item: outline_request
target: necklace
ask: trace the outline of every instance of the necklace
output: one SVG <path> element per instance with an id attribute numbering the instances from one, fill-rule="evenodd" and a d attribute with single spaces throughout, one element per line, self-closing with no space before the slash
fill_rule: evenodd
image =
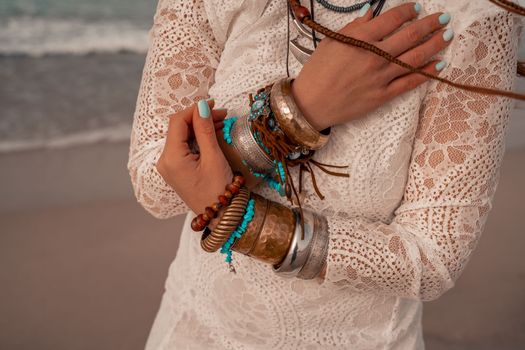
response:
<path id="1" fill-rule="evenodd" d="M 355 11 L 370 3 L 371 5 L 378 2 L 373 14 L 374 18 L 379 15 L 386 0 L 370 0 L 346 7 L 336 6 L 325 0 L 316 0 L 319 4 L 328 9 L 335 12 L 342 12 L 347 13 Z M 299 44 L 298 37 L 292 39 L 288 39 L 289 46 L 289 50 L 300 63 L 304 65 L 314 51 Z M 294 25 L 300 35 L 313 41 L 315 50 L 317 43 L 322 40 L 316 37 L 314 29 L 311 31 L 306 28 L 296 17 L 290 6 L 288 6 L 288 20 L 292 16 Z M 313 1 L 310 1 L 310 5 L 312 12 L 312 20 L 314 13 Z"/>
<path id="2" fill-rule="evenodd" d="M 379 0 L 369 0 L 359 3 L 348 6 L 339 6 L 332 4 L 326 0 L 316 0 L 319 4 L 328 9 L 335 12 L 339 12 L 346 13 L 356 11 L 360 9 L 367 4 L 374 5 L 374 3 L 378 1 Z"/>

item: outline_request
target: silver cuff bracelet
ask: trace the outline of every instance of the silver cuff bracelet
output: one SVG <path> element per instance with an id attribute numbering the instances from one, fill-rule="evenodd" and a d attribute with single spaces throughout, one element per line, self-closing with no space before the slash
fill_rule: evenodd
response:
<path id="1" fill-rule="evenodd" d="M 308 210 L 303 210 L 304 224 L 304 239 L 301 239 L 301 231 L 300 216 L 298 209 L 294 208 L 293 211 L 296 217 L 296 224 L 291 244 L 287 254 L 280 264 L 273 266 L 274 272 L 283 277 L 295 277 L 303 279 L 312 279 L 319 275 L 326 261 L 328 250 L 328 227 L 326 218 Z"/>
<path id="2" fill-rule="evenodd" d="M 311 211 L 303 211 L 304 217 L 304 240 L 301 240 L 301 228 L 300 215 L 297 209 L 292 209 L 296 219 L 296 223 L 291 244 L 286 256 L 280 264 L 274 266 L 274 272 L 284 277 L 296 277 L 306 262 L 310 253 L 312 238 L 314 234 L 314 217 Z"/>
<path id="3" fill-rule="evenodd" d="M 245 115 L 239 117 L 232 127 L 231 132 L 231 136 L 232 144 L 240 157 L 250 169 L 259 173 L 263 173 L 263 174 L 271 172 L 274 167 L 273 161 L 259 145 L 252 134 L 247 116 Z"/>
<path id="4" fill-rule="evenodd" d="M 329 239 L 328 224 L 326 217 L 314 213 L 314 234 L 312 240 L 310 253 L 307 260 L 297 277 L 303 279 L 312 279 L 318 276 L 327 260 Z"/>

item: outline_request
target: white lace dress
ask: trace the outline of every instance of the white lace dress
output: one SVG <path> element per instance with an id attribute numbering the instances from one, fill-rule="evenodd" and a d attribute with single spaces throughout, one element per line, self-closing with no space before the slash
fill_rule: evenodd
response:
<path id="1" fill-rule="evenodd" d="M 424 349 L 421 322 L 422 301 L 433 300 L 452 287 L 464 268 L 478 241 L 491 206 L 504 150 L 504 139 L 512 101 L 464 92 L 432 81 L 384 105 L 360 120 L 334 127 L 329 144 L 316 154 L 319 162 L 350 165 L 350 178 L 330 177 L 319 171 L 316 178 L 327 199 L 320 201 L 307 180 L 303 205 L 328 216 L 330 236 L 326 278 L 307 281 L 277 277 L 269 266 L 233 252 L 237 274 L 229 273 L 223 254 L 204 253 L 199 246 L 200 235 L 190 229 L 191 212 L 185 222 L 177 255 L 170 268 L 161 305 L 146 346 L 147 350 L 168 349 Z M 248 93 L 286 75 L 286 1 L 212 0 L 179 1 L 161 0 L 156 14 L 135 115 L 128 167 L 138 201 L 155 217 L 168 218 L 189 210 L 159 174 L 154 165 L 163 148 L 169 115 L 204 97 L 215 97 L 217 107 L 227 107 L 230 115 L 240 115 L 248 112 Z M 507 89 L 514 88 L 518 33 L 521 25 L 518 18 L 483 0 L 422 0 L 423 15 L 439 11 L 450 11 L 456 37 L 442 56 L 449 64 L 442 74 L 456 81 Z M 331 12 L 316 4 L 315 16 L 320 23 L 337 30 L 357 15 Z M 273 200 L 287 202 L 261 184 L 255 191 Z M 295 77 L 302 67 L 290 54 L 290 74 Z M 403 1 L 388 0 L 385 10 Z M 331 0 L 333 4 L 348 5 L 348 0 Z M 305 46 L 311 47 L 309 40 L 301 39 Z M 291 24 L 291 38 L 297 33 Z"/>

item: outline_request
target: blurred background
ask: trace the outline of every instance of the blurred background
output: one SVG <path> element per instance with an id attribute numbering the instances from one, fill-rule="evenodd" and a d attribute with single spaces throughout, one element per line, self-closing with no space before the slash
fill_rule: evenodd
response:
<path id="1" fill-rule="evenodd" d="M 168 267 L 176 253 L 182 217 L 157 221 L 140 207 L 133 196 L 126 167 L 132 118 L 147 47 L 147 33 L 152 21 L 157 0 L 0 0 L 0 349 L 142 349 L 160 302 Z M 492 212 L 477 250 L 455 288 L 436 301 L 425 304 L 424 321 L 427 349 L 525 349 L 525 225 L 521 219 L 525 213 L 525 104 L 519 102 L 513 114 L 507 140 L 507 151 Z M 520 80 L 518 89 L 525 92 L 525 80 Z M 525 59 L 525 43 L 521 43 L 521 56 Z"/>

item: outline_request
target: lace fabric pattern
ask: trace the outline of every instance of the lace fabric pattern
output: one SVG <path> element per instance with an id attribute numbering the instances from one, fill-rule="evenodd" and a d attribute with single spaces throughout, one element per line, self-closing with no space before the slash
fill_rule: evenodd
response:
<path id="1" fill-rule="evenodd" d="M 176 3 L 170 0 L 161 0 L 158 4 L 153 26 L 150 32 L 150 45 L 145 64 L 133 123 L 128 167 L 137 200 L 155 217 L 166 218 L 189 211 L 189 209 L 170 186 L 164 181 L 155 166 L 163 148 L 170 116 L 202 98 L 207 98 L 209 87 L 213 84 L 214 74 L 221 55 L 221 48 L 214 38 L 213 34 L 209 28 L 209 23 L 204 13 L 204 3 L 187 1 Z"/>
<path id="2" fill-rule="evenodd" d="M 513 101 L 463 92 L 435 82 L 430 82 L 393 100 L 359 120 L 334 127 L 329 144 L 316 154 L 320 162 L 349 165 L 350 178 L 331 177 L 321 172 L 315 173 L 326 200 L 320 201 L 307 181 L 302 195 L 304 206 L 322 213 L 329 218 L 330 237 L 326 279 L 307 281 L 277 277 L 269 267 L 242 255 L 233 253 L 237 274 L 229 273 L 222 256 L 201 251 L 198 236 L 190 230 L 188 216 L 183 229 L 180 246 L 166 281 L 166 291 L 146 349 L 344 349 L 424 349 L 421 331 L 422 301 L 435 299 L 452 287 L 467 263 L 482 233 L 496 187 L 504 149 L 504 137 Z M 157 9 L 134 120 L 128 166 L 137 199 L 151 214 L 159 218 L 166 218 L 189 211 L 187 207 L 156 171 L 155 164 L 162 149 L 170 115 L 203 97 L 213 96 L 218 106 L 227 107 L 231 116 L 248 113 L 248 93 L 286 75 L 286 1 L 161 0 Z M 452 25 L 456 32 L 454 41 L 440 56 L 449 63 L 443 74 L 455 81 L 507 89 L 514 88 L 518 33 L 522 25 L 518 18 L 484 1 L 428 1 L 421 2 L 425 10 L 422 15 L 445 10 L 453 14 Z M 334 13 L 316 6 L 316 20 L 336 30 L 356 16 Z M 263 184 L 254 191 L 282 203 L 287 202 Z M 290 55 L 290 75 L 296 77 L 302 66 Z M 388 1 L 385 10 L 402 2 Z"/>

